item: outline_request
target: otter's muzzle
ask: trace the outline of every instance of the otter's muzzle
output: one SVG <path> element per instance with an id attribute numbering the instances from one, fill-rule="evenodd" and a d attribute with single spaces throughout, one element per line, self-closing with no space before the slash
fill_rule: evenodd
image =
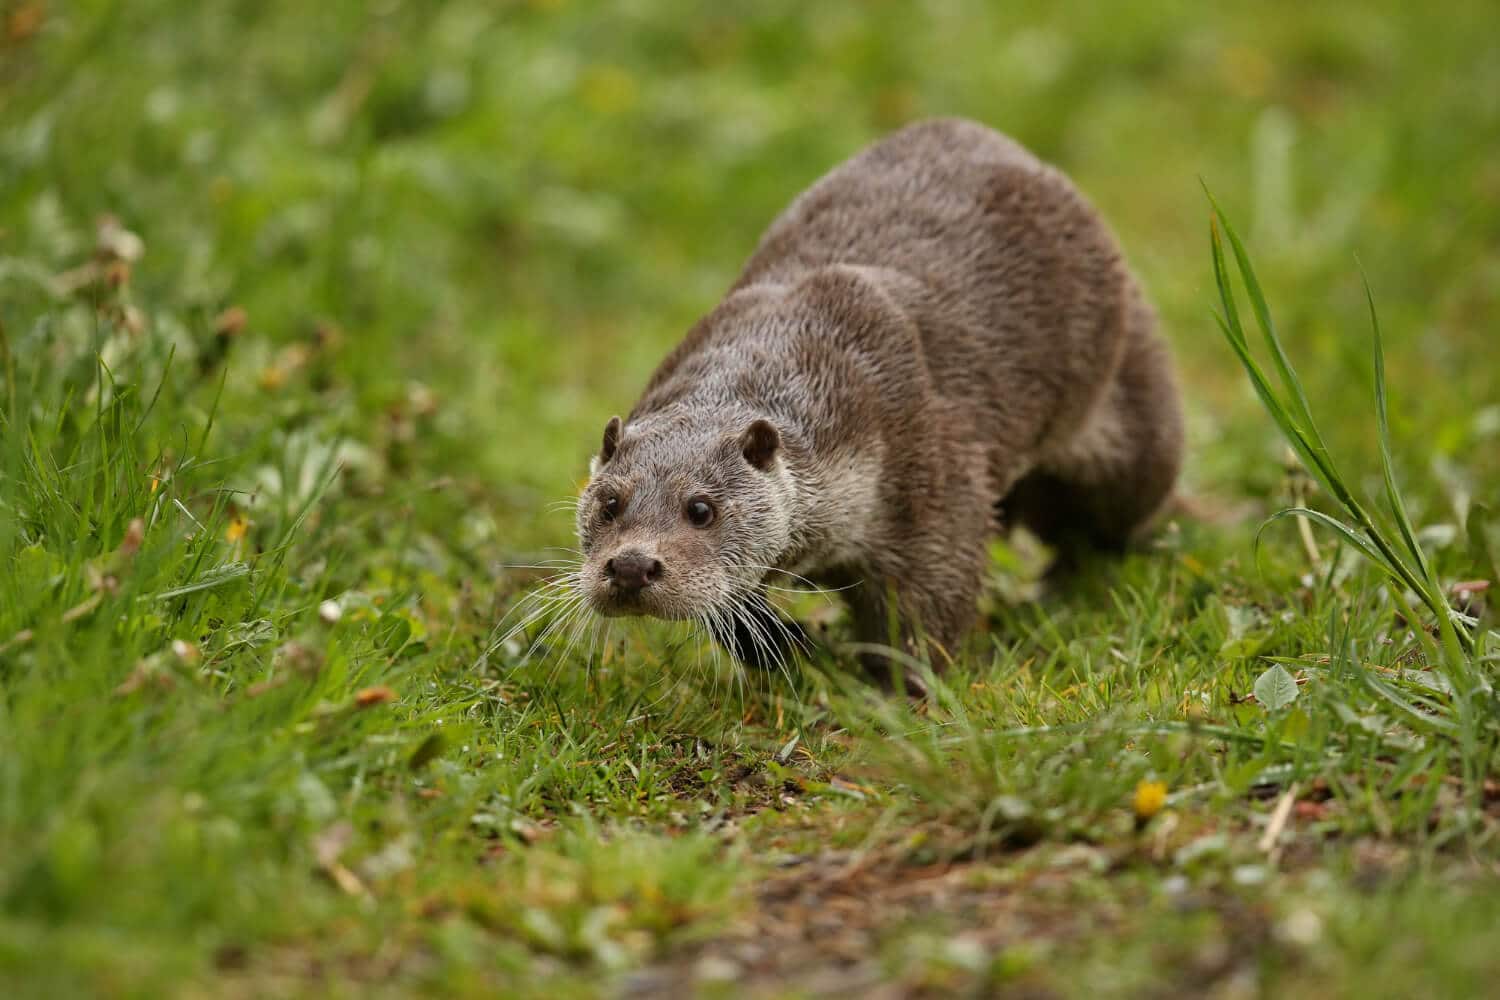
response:
<path id="1" fill-rule="evenodd" d="M 661 561 L 637 551 L 629 551 L 607 560 L 604 566 L 604 572 L 611 590 L 623 596 L 636 595 L 659 578 L 663 569 Z"/>

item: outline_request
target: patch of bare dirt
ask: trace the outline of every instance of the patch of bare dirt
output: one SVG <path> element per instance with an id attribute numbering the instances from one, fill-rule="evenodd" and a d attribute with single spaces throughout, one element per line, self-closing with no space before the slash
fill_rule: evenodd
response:
<path id="1" fill-rule="evenodd" d="M 626 985 L 627 996 L 684 995 L 719 981 L 754 994 L 778 992 L 794 984 L 799 995 L 828 996 L 859 995 L 866 1000 L 935 995 L 976 984 L 994 956 L 1038 938 L 1060 943 L 1087 931 L 1103 931 L 1124 917 L 1123 908 L 1093 906 L 1085 912 L 1069 899 L 1068 887 L 1078 873 L 1067 868 L 1014 875 L 1003 868 L 981 864 L 910 865 L 898 858 L 832 852 L 789 860 L 779 873 L 757 885 L 754 909 L 722 938 L 674 954 L 672 961 L 634 974 Z M 918 924 L 945 935 L 935 947 L 937 961 L 914 963 L 921 968 L 893 968 L 884 945 L 897 933 Z M 1016 996 L 1053 996 L 1051 991 L 1018 967 L 1009 991 Z"/>

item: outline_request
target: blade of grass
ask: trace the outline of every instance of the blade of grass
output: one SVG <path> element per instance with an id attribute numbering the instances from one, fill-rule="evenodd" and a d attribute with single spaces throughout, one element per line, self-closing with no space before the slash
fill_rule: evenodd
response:
<path id="1" fill-rule="evenodd" d="M 1258 550 L 1262 532 L 1273 523 L 1288 517 L 1298 517 L 1316 523 L 1333 531 L 1344 541 L 1354 547 L 1392 580 L 1398 583 L 1403 581 L 1402 575 L 1380 550 L 1364 537 L 1343 522 L 1319 511 L 1303 507 L 1281 509 L 1268 517 L 1256 534 L 1253 547 Z"/>
<path id="2" fill-rule="evenodd" d="M 1340 477 L 1325 449 L 1321 449 L 1313 435 L 1308 433 L 1277 396 L 1276 391 L 1255 359 L 1244 333 L 1226 264 L 1217 219 L 1213 218 L 1209 224 L 1215 277 L 1224 311 L 1215 318 L 1245 369 L 1259 398 L 1307 469 L 1327 492 L 1343 501 L 1348 496 Z M 1310 414 L 1303 419 L 1310 421 Z"/>
<path id="3" fill-rule="evenodd" d="M 1394 570 L 1401 583 L 1418 594 L 1437 619 L 1447 620 L 1451 614 L 1439 588 L 1432 587 L 1428 572 L 1419 572 L 1408 566 L 1369 511 L 1355 498 L 1334 466 L 1311 415 L 1299 382 L 1269 321 L 1269 312 L 1245 250 L 1209 193 L 1213 211 L 1209 225 L 1215 277 L 1225 315 L 1215 317 L 1246 370 L 1264 406 L 1309 471 L 1341 506 L 1380 555 L 1382 565 Z M 1298 412 L 1295 416 L 1279 397 L 1252 356 L 1237 311 L 1220 234 L 1221 225 L 1234 249 L 1242 280 L 1250 293 L 1258 318 L 1264 309 L 1262 328 Z M 1455 635 L 1455 641 L 1467 649 L 1471 644 Z M 1305 429 L 1296 417 L 1308 424 Z"/>
<path id="4" fill-rule="evenodd" d="M 1465 662 L 1461 647 L 1466 643 L 1459 633 L 1462 627 L 1456 623 L 1442 591 L 1442 586 L 1419 543 L 1403 497 L 1396 483 L 1391 446 L 1384 361 L 1381 329 L 1371 287 L 1362 272 L 1362 279 L 1370 315 L 1379 443 L 1386 498 L 1403 540 L 1427 586 L 1425 603 L 1442 606 L 1443 612 L 1437 615 L 1440 633 L 1452 665 L 1457 668 Z"/>
<path id="5" fill-rule="evenodd" d="M 1207 193 L 1215 215 L 1221 224 L 1233 250 L 1240 273 L 1258 325 L 1271 352 L 1284 387 L 1296 405 L 1296 413 L 1303 421 L 1315 444 L 1326 454 L 1321 437 L 1317 431 L 1305 393 L 1275 330 L 1271 315 L 1259 282 L 1243 245 L 1232 225 L 1224 215 L 1211 193 Z"/>

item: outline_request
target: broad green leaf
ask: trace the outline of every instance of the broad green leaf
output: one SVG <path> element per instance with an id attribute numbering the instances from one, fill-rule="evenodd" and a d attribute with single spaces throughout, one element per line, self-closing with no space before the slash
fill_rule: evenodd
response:
<path id="1" fill-rule="evenodd" d="M 382 615 L 375 625 L 374 640 L 376 644 L 390 654 L 396 654 L 410 637 L 412 630 L 410 622 L 402 615 L 394 613 L 387 613 Z"/>
<path id="2" fill-rule="evenodd" d="M 1257 679 L 1253 687 L 1253 693 L 1257 701 L 1269 712 L 1276 712 L 1290 704 L 1299 696 L 1295 679 L 1281 664 L 1274 664 Z"/>

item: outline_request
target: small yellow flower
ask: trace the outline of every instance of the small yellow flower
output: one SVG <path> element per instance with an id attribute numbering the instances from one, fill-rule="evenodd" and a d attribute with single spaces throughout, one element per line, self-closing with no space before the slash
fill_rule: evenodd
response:
<path id="1" fill-rule="evenodd" d="M 236 514 L 231 519 L 226 529 L 225 536 L 229 542 L 234 543 L 241 541 L 248 531 L 249 523 L 247 519 L 240 515 Z"/>
<path id="2" fill-rule="evenodd" d="M 1137 784 L 1133 799 L 1133 805 L 1136 816 L 1141 820 L 1148 820 L 1162 810 L 1166 803 L 1167 787 L 1164 782 L 1143 780 Z"/>

